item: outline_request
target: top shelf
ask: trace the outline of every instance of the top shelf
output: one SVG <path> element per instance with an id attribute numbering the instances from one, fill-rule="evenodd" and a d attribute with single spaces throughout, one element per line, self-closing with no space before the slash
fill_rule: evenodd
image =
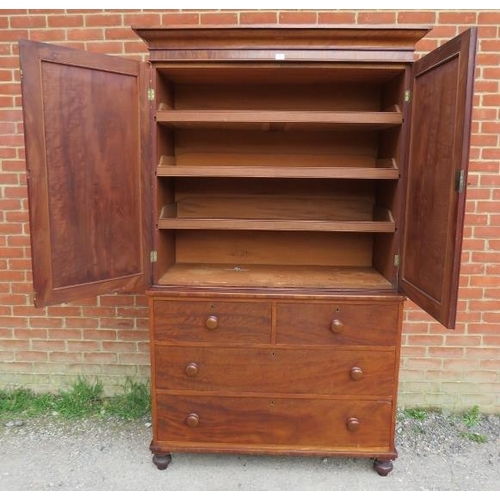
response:
<path id="1" fill-rule="evenodd" d="M 319 128 L 317 129 L 343 128 L 347 126 L 356 128 L 383 129 L 401 125 L 403 120 L 403 113 L 399 111 L 368 112 L 364 111 L 349 112 L 339 111 L 295 111 L 243 110 L 172 110 L 158 110 L 156 114 L 157 123 L 180 129 L 205 128 L 244 128 L 266 130 L 278 129 L 285 130 Z"/>

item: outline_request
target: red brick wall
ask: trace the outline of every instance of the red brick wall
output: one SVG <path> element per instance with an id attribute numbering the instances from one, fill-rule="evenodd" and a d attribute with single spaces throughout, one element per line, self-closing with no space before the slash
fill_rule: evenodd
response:
<path id="1" fill-rule="evenodd" d="M 40 390 L 56 390 L 70 383 L 78 374 L 99 376 L 109 393 L 114 392 L 127 376 L 148 378 L 149 368 L 146 301 L 142 295 L 112 295 L 39 310 L 32 307 L 31 269 L 17 41 L 21 38 L 51 42 L 97 52 L 146 58 L 145 46 L 130 29 L 130 25 L 185 24 L 277 24 L 298 23 L 423 24 L 434 26 L 432 32 L 417 47 L 419 53 L 425 53 L 470 26 L 479 25 L 479 33 L 469 183 L 457 330 L 447 331 L 418 308 L 408 302 L 406 309 L 399 404 L 411 406 L 438 406 L 451 409 L 463 408 L 478 404 L 483 411 L 500 412 L 500 189 L 500 127 L 500 11 L 178 11 L 0 10 L 0 382 L 0 386 L 21 385 Z"/>

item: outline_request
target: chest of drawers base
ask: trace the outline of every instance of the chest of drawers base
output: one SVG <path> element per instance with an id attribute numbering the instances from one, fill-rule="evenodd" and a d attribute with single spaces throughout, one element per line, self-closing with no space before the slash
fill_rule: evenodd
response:
<path id="1" fill-rule="evenodd" d="M 265 294 L 259 295 L 203 293 L 183 294 L 174 291 L 154 290 L 149 293 L 151 329 L 153 439 L 151 445 L 154 463 L 161 469 L 166 468 L 174 452 L 262 454 L 365 457 L 375 459 L 374 466 L 381 476 L 389 473 L 397 453 L 394 444 L 395 417 L 401 323 L 402 297 L 396 294 L 363 296 L 351 295 Z"/>

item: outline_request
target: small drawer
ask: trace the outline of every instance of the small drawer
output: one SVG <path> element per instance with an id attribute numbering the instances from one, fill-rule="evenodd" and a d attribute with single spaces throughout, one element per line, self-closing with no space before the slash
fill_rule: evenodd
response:
<path id="1" fill-rule="evenodd" d="M 395 389 L 395 353 L 393 349 L 372 351 L 366 350 L 334 350 L 322 348 L 295 349 L 275 348 L 214 348 L 171 346 L 158 346 L 155 351 L 155 387 L 172 391 L 206 391 L 240 393 L 317 395 L 343 395 L 393 397 Z"/>
<path id="2" fill-rule="evenodd" d="M 215 446 L 220 450 L 225 448 L 234 450 L 238 446 L 248 450 L 276 446 L 293 451 L 327 451 L 344 450 L 369 451 L 376 448 L 378 452 L 392 450 L 391 436 L 392 406 L 391 401 L 353 401 L 305 398 L 257 397 L 199 397 L 158 394 L 157 433 L 155 440 L 164 446 L 171 442 L 173 449 L 182 449 L 182 442 L 188 445 Z"/>
<path id="3" fill-rule="evenodd" d="M 370 302 L 348 303 L 340 301 L 326 304 L 284 303 L 278 304 L 276 316 L 276 336 L 278 344 L 291 344 L 362 345 L 395 346 L 397 342 L 400 318 L 400 302 Z"/>
<path id="4" fill-rule="evenodd" d="M 199 301 L 154 300 L 152 317 L 154 338 L 158 340 L 217 342 L 269 343 L 271 334 L 271 304 L 266 302 L 237 302 Z"/>

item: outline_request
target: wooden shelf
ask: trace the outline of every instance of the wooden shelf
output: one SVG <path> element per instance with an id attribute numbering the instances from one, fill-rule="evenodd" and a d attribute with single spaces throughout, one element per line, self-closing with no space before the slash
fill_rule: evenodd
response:
<path id="1" fill-rule="evenodd" d="M 367 168 L 335 167 L 300 167 L 252 166 L 191 166 L 187 165 L 179 166 L 164 166 L 162 165 L 157 167 L 156 175 L 159 177 L 238 177 L 261 178 L 282 178 L 349 179 L 360 179 L 385 180 L 398 179 L 400 174 L 398 168 L 394 166 L 388 167 Z"/>
<path id="2" fill-rule="evenodd" d="M 213 230 L 248 230 L 271 231 L 311 231 L 334 232 L 357 232 L 390 233 L 395 232 L 395 223 L 389 210 L 383 209 L 376 209 L 376 220 L 337 220 L 300 220 L 272 219 L 212 218 L 189 218 L 171 217 L 159 218 L 158 223 L 158 229 L 175 229 L 190 230 L 194 229 Z"/>
<path id="3" fill-rule="evenodd" d="M 393 287 L 382 275 L 372 268 L 368 267 L 354 267 L 291 265 L 243 265 L 188 263 L 176 263 L 157 281 L 160 285 L 183 286 L 229 286 L 279 288 L 319 288 L 348 290 L 353 289 L 366 289 L 389 290 Z"/>
<path id="4" fill-rule="evenodd" d="M 348 112 L 342 111 L 317 111 L 245 110 L 180 110 L 170 109 L 156 111 L 156 122 L 176 128 L 242 128 L 266 130 L 277 129 L 285 130 L 318 128 L 323 129 L 343 127 L 348 126 L 358 128 L 381 129 L 402 125 L 403 114 L 398 111 L 367 112 L 363 111 Z"/>

